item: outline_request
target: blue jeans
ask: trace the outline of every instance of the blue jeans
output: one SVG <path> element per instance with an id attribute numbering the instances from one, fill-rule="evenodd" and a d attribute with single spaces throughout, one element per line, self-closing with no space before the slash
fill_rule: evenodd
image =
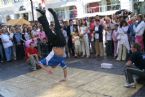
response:
<path id="1" fill-rule="evenodd" d="M 5 51 L 6 59 L 7 61 L 11 61 L 12 57 L 12 47 L 9 47 L 4 49 Z"/>

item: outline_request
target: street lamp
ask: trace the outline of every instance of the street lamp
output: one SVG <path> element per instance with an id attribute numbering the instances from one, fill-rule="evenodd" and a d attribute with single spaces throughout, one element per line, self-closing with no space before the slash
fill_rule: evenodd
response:
<path id="1" fill-rule="evenodd" d="M 34 22 L 34 15 L 33 6 L 33 2 L 34 1 L 30 0 L 31 4 L 32 18 L 33 22 Z"/>

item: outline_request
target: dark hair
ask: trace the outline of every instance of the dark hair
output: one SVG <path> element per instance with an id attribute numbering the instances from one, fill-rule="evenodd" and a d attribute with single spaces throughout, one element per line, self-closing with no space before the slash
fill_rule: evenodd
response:
<path id="1" fill-rule="evenodd" d="M 81 21 L 81 26 L 83 26 L 83 25 L 87 26 L 87 22 L 83 19 Z M 84 24 L 84 22 L 85 22 L 85 23 Z"/>
<path id="2" fill-rule="evenodd" d="M 78 33 L 78 28 L 76 27 L 74 27 L 73 30 L 75 29 L 77 31 L 74 31 Z"/>
<path id="3" fill-rule="evenodd" d="M 140 44 L 136 43 L 135 43 L 131 46 L 134 46 L 132 47 L 138 50 L 136 51 L 141 51 L 141 47 Z"/>
<path id="4" fill-rule="evenodd" d="M 44 39 L 43 37 L 43 40 L 47 40 L 46 36 Z"/>
<path id="5" fill-rule="evenodd" d="M 25 29 L 26 29 L 28 33 L 28 28 L 24 27 L 22 32 L 25 33 Z"/>
<path id="6" fill-rule="evenodd" d="M 95 19 L 96 22 L 100 22 L 100 19 Z"/>
<path id="7" fill-rule="evenodd" d="M 33 41 L 29 43 L 30 46 L 35 43 Z"/>
<path id="8" fill-rule="evenodd" d="M 127 27 L 128 23 L 124 20 L 120 22 L 120 27 L 124 26 L 123 25 L 124 23 Z"/>
<path id="9" fill-rule="evenodd" d="M 138 14 L 140 15 L 136 15 L 141 18 L 142 21 L 143 19 L 143 15 L 142 14 Z"/>
<path id="10" fill-rule="evenodd" d="M 71 18 L 69 21 L 69 23 L 73 21 Z"/>

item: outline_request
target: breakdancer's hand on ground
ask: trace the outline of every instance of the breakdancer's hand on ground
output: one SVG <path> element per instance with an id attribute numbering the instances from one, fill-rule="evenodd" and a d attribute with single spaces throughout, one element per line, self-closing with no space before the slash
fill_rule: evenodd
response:
<path id="1" fill-rule="evenodd" d="M 47 70 L 46 70 L 48 74 L 53 74 L 53 71 L 51 69 L 47 68 Z"/>

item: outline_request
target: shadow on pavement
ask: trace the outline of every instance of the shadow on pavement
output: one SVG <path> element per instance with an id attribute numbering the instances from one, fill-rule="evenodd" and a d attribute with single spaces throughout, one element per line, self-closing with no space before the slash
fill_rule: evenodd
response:
<path id="1" fill-rule="evenodd" d="M 29 67 L 25 62 L 24 60 L 20 61 L 16 61 L 10 62 L 0 63 L 0 81 L 2 81 L 10 79 L 18 76 L 26 73 L 30 72 Z"/>
<path id="2" fill-rule="evenodd" d="M 145 86 L 143 87 L 135 93 L 132 97 L 145 97 Z"/>

